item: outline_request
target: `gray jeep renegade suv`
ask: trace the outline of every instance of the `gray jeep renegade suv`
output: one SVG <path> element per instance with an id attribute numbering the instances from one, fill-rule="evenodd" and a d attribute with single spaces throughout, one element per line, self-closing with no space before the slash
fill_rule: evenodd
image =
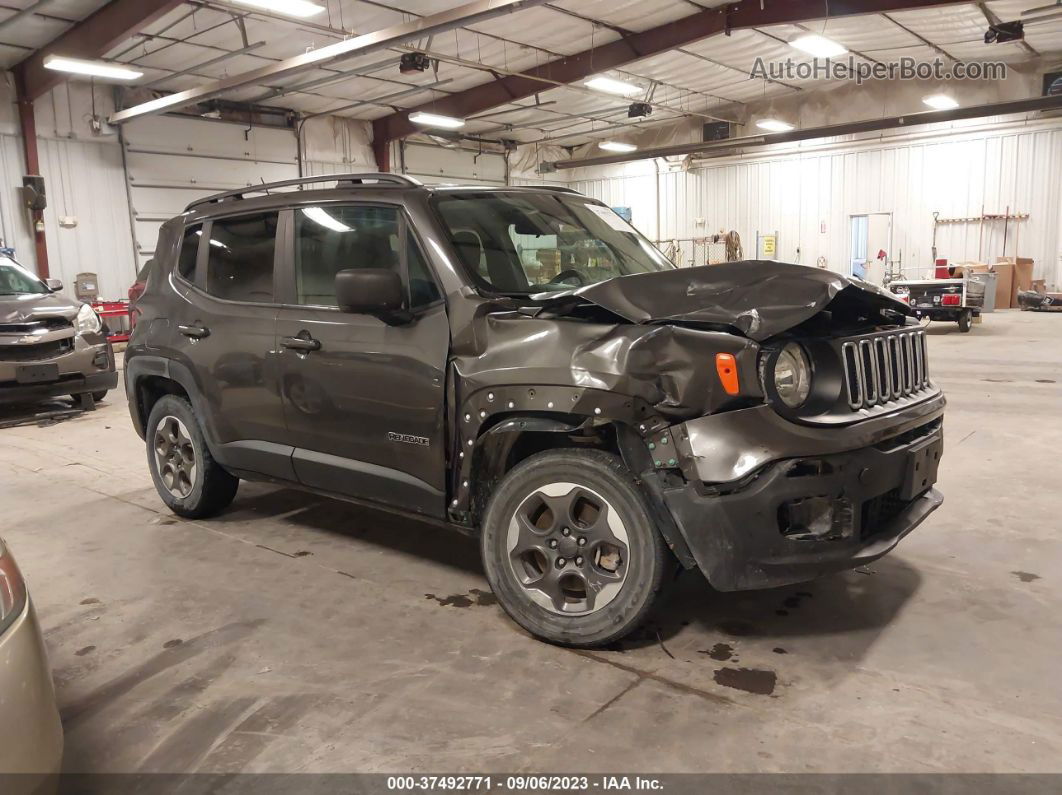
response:
<path id="1" fill-rule="evenodd" d="M 872 561 L 889 551 L 943 501 L 933 486 L 941 453 L 944 398 L 929 378 L 926 341 L 908 306 L 875 287 L 818 269 L 759 260 L 678 270 L 633 228 L 600 202 L 561 188 L 430 187 L 395 174 L 326 176 L 260 186 L 199 201 L 164 226 L 126 360 L 127 397 L 160 497 L 179 515 L 203 518 L 231 503 L 240 479 L 267 480 L 394 510 L 479 535 L 486 574 L 502 606 L 525 630 L 555 643 L 589 647 L 619 639 L 644 619 L 672 567 L 699 568 L 717 590 L 752 589 L 798 582 Z"/>

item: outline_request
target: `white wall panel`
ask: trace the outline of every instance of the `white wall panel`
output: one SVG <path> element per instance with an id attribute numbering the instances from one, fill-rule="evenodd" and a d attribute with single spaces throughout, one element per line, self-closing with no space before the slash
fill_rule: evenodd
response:
<path id="1" fill-rule="evenodd" d="M 122 298 L 135 277 L 136 269 L 119 147 L 112 142 L 85 140 L 40 138 L 38 143 L 42 175 L 45 180 L 48 202 L 44 216 L 50 275 L 72 286 L 76 273 L 92 272 L 98 275 L 101 298 Z M 0 137 L 0 215 L 5 243 L 15 248 L 18 259 L 32 270 L 36 268 L 33 234 L 29 215 L 23 208 L 20 190 L 24 167 L 20 138 L 4 135 Z M 60 226 L 59 217 L 76 218 L 76 227 Z"/>
<path id="2" fill-rule="evenodd" d="M 602 176 L 588 179 L 593 170 L 583 168 L 571 186 L 614 206 L 632 206 L 635 226 L 652 239 L 698 238 L 733 228 L 741 234 L 746 256 L 754 256 L 756 233 L 779 233 L 779 259 L 813 265 L 823 256 L 831 269 L 848 273 L 849 221 L 851 214 L 893 213 L 892 259 L 902 255 L 906 273 L 912 277 L 930 269 L 932 259 L 933 211 L 944 217 L 970 217 L 985 213 L 1028 212 L 1031 218 L 1008 226 L 1006 253 L 1035 259 L 1035 276 L 1055 285 L 1062 284 L 1059 220 L 1062 200 L 1062 122 L 1054 121 L 1026 127 L 1005 123 L 993 128 L 936 137 L 919 135 L 868 142 L 846 142 L 816 151 L 772 152 L 738 158 L 721 159 L 686 172 L 662 173 L 658 179 L 651 161 L 594 169 Z M 940 226 L 937 237 L 938 254 L 955 262 L 979 260 L 990 263 L 1003 253 L 1003 223 Z M 705 226 L 694 225 L 695 218 L 706 218 Z M 660 203 L 659 230 L 655 212 Z M 687 259 L 692 246 L 685 244 Z"/>

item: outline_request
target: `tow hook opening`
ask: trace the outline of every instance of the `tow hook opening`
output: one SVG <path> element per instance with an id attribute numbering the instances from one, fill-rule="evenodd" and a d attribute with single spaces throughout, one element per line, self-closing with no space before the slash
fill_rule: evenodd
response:
<path id="1" fill-rule="evenodd" d="M 790 540 L 807 541 L 822 541 L 839 540 L 851 537 L 854 529 L 852 504 L 848 498 L 835 498 L 827 496 L 816 496 L 791 500 L 780 504 L 778 511 L 778 523 L 781 534 Z"/>

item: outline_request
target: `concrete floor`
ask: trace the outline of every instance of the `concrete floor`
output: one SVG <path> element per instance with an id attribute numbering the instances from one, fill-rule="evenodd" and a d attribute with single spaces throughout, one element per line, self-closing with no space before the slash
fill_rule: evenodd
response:
<path id="1" fill-rule="evenodd" d="M 714 594 L 698 575 L 686 575 L 641 638 L 616 651 L 587 654 L 554 648 L 526 637 L 492 603 L 472 540 L 283 488 L 244 484 L 232 509 L 215 521 L 187 522 L 167 514 L 151 486 L 142 449 L 119 395 L 93 413 L 42 427 L 32 424 L 0 430 L 2 530 L 26 574 L 46 635 L 66 731 L 68 771 L 582 771 L 859 771 L 1062 771 L 1062 592 L 1062 499 L 1058 452 L 1062 447 L 1062 317 L 1012 311 L 990 315 L 967 336 L 948 323 L 930 326 L 932 371 L 950 397 L 942 481 L 946 504 L 891 555 L 870 567 L 794 588 L 739 594 Z"/>

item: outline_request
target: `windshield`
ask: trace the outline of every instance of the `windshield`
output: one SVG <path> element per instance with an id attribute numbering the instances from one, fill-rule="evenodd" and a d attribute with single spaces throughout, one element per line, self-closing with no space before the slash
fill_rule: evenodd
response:
<path id="1" fill-rule="evenodd" d="M 467 271 L 481 285 L 501 293 L 520 295 L 565 290 L 605 281 L 620 276 L 675 268 L 652 244 L 612 210 L 575 194 L 553 193 L 505 193 L 443 194 L 434 201 L 455 249 Z"/>
<path id="2" fill-rule="evenodd" d="M 7 257 L 1 257 L 0 262 L 0 295 L 39 294 L 47 294 L 51 292 L 47 286 L 28 271 Z"/>

